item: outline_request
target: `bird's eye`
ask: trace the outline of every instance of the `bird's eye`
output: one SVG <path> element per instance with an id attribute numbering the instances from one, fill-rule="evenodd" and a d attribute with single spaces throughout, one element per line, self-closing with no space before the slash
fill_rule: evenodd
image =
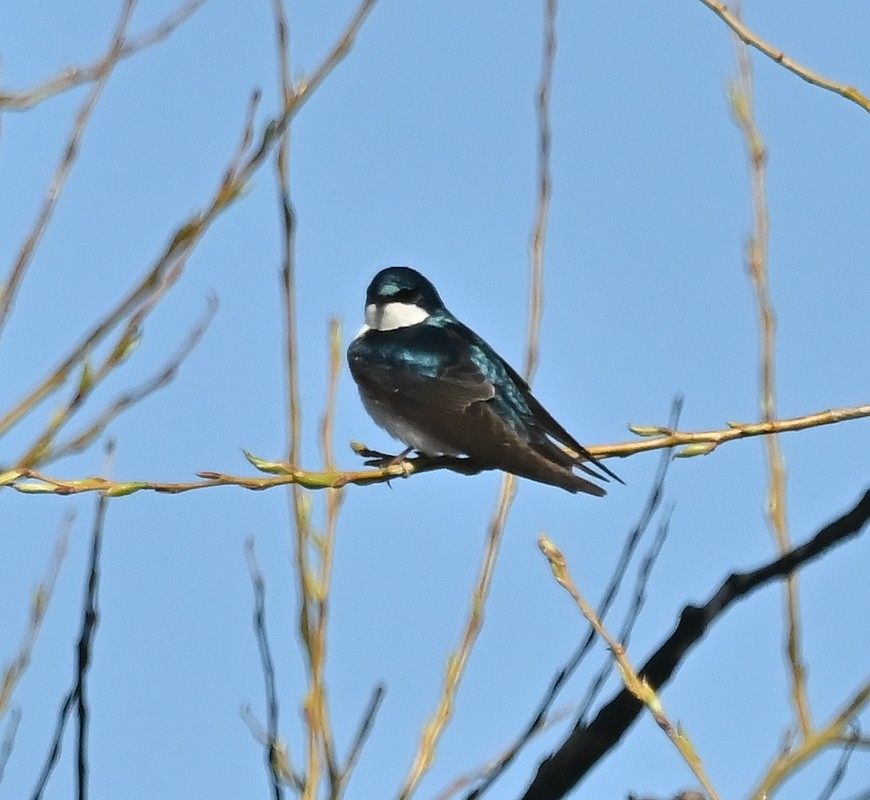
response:
<path id="1" fill-rule="evenodd" d="M 419 305 L 422 300 L 422 293 L 417 289 L 408 288 L 399 290 L 394 297 L 395 301 L 408 304 Z"/>

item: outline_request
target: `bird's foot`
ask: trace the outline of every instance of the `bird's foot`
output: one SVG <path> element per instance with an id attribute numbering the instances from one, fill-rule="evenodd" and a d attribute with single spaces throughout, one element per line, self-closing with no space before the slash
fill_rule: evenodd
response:
<path id="1" fill-rule="evenodd" d="M 383 464 L 384 467 L 396 466 L 400 466 L 402 473 L 402 477 L 406 478 L 410 476 L 412 470 L 411 469 L 410 460 L 406 457 L 412 452 L 413 448 L 409 447 Z"/>
<path id="2" fill-rule="evenodd" d="M 354 450 L 357 454 L 365 458 L 365 466 L 383 469 L 398 465 L 402 467 L 402 471 L 403 477 L 407 477 L 411 474 L 410 461 L 407 456 L 414 450 L 410 446 L 397 455 L 388 454 L 363 447 L 355 447 Z"/>

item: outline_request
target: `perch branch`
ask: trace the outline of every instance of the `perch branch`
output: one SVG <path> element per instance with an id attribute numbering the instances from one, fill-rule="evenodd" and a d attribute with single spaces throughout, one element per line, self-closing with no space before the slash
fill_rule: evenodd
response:
<path id="1" fill-rule="evenodd" d="M 396 464 L 370 469 L 346 471 L 307 471 L 283 462 L 270 462 L 245 453 L 248 460 L 260 471 L 270 473 L 271 477 L 240 476 L 211 471 L 197 473 L 201 480 L 185 482 L 118 481 L 96 476 L 77 479 L 63 479 L 25 468 L 12 468 L 0 473 L 0 488 L 7 486 L 23 493 L 69 495 L 91 492 L 105 492 L 115 497 L 142 491 L 176 494 L 219 486 L 232 486 L 255 491 L 296 484 L 309 489 L 324 489 L 389 482 L 394 479 L 445 469 L 467 475 L 477 474 L 483 470 L 468 459 L 459 457 L 418 457 Z M 766 422 L 745 423 L 731 422 L 727 429 L 692 432 L 673 430 L 664 426 L 631 426 L 631 430 L 643 438 L 629 442 L 587 447 L 595 458 L 626 457 L 643 452 L 684 447 L 677 455 L 685 457 L 706 454 L 725 442 L 773 433 L 803 430 L 846 421 L 870 417 L 870 404 L 861 406 L 825 410 L 800 417 Z M 355 445 L 356 452 L 371 453 L 364 446 Z"/>

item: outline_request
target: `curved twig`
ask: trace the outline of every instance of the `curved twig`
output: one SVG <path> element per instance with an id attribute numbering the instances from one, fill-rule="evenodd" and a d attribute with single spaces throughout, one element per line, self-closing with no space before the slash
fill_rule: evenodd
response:
<path id="1" fill-rule="evenodd" d="M 750 30 L 726 4 L 715 0 L 699 0 L 711 10 L 746 44 L 756 49 L 775 62 L 804 80 L 813 85 L 839 95 L 853 102 L 870 113 L 870 98 L 859 92 L 857 88 L 833 81 L 803 66 Z"/>

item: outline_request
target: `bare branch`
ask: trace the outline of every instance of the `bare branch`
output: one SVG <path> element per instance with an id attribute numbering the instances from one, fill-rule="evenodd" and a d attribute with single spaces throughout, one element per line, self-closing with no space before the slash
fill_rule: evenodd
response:
<path id="1" fill-rule="evenodd" d="M 766 192 L 766 169 L 768 154 L 764 141 L 755 121 L 752 66 L 747 46 L 735 36 L 735 47 L 738 70 L 738 77 L 730 92 L 733 115 L 743 136 L 749 162 L 751 181 L 753 228 L 747 247 L 747 264 L 754 292 L 759 326 L 760 354 L 760 403 L 763 421 L 769 422 L 776 418 L 776 393 L 775 374 L 776 352 L 776 317 L 770 294 L 768 260 L 769 229 Z M 812 727 L 806 683 L 806 672 L 802 655 L 797 576 L 792 574 L 785 582 L 785 623 L 787 630 L 787 657 L 790 668 L 793 704 L 802 735 L 808 735 Z M 768 477 L 767 514 L 780 554 L 785 552 L 791 547 L 788 526 L 785 463 L 777 434 L 764 437 Z"/>
<path id="2" fill-rule="evenodd" d="M 385 687 L 380 683 L 373 691 L 368 705 L 362 717 L 356 734 L 349 749 L 348 754 L 341 769 L 341 774 L 345 783 L 352 773 L 366 740 L 372 729 L 378 711 L 385 695 Z"/>
<path id="3" fill-rule="evenodd" d="M 846 742 L 837 765 L 828 782 L 822 792 L 819 796 L 818 800 L 831 800 L 836 789 L 845 777 L 847 767 L 851 757 L 860 739 L 860 728 L 855 722 L 852 727 L 852 731 Z"/>
<path id="4" fill-rule="evenodd" d="M 89 722 L 89 707 L 87 701 L 87 679 L 92 660 L 94 638 L 99 621 L 97 602 L 100 576 L 100 560 L 108 496 L 104 494 L 98 498 L 91 540 L 91 553 L 84 600 L 81 628 L 77 648 L 76 673 L 73 686 L 60 705 L 54 736 L 40 776 L 30 800 L 40 800 L 50 777 L 60 757 L 63 736 L 68 719 L 74 708 L 77 716 L 76 755 L 76 800 L 86 800 L 88 791 L 87 737 Z M 107 447 L 107 460 L 111 460 L 114 445 L 110 442 Z"/>
<path id="5" fill-rule="evenodd" d="M 160 298 L 153 296 L 147 308 L 143 308 L 133 316 L 120 337 L 117 345 L 100 368 L 95 371 L 84 370 L 76 392 L 63 409 L 55 413 L 45 430 L 18 460 L 18 466 L 30 466 L 50 460 L 55 460 L 84 450 L 97 438 L 114 419 L 155 392 L 165 387 L 174 380 L 181 365 L 200 342 L 217 310 L 217 297 L 212 295 L 202 317 L 189 333 L 178 349 L 157 372 L 139 386 L 125 392 L 108 405 L 93 421 L 65 441 L 55 444 L 55 436 L 69 421 L 101 382 L 128 357 L 128 343 L 134 341 L 141 324 L 142 317 L 152 309 Z"/>
<path id="6" fill-rule="evenodd" d="M 538 190 L 534 223 L 530 241 L 529 300 L 526 341 L 525 375 L 528 382 L 532 379 L 536 370 L 538 359 L 540 329 L 543 312 L 543 286 L 544 250 L 549 212 L 552 179 L 550 165 L 551 139 L 550 116 L 550 101 L 556 50 L 556 21 L 557 5 L 556 0 L 544 0 L 544 38 L 542 52 L 541 72 L 536 94 L 536 104 L 538 151 L 537 170 Z"/>
<path id="7" fill-rule="evenodd" d="M 21 717 L 21 713 L 18 709 L 14 709 L 10 712 L 6 727 L 0 747 L 0 784 L 2 782 L 6 766 L 12 751 Z"/>
<path id="8" fill-rule="evenodd" d="M 295 484 L 308 489 L 327 489 L 347 486 L 386 483 L 394 479 L 445 469 L 466 475 L 476 475 L 485 469 L 466 458 L 446 456 L 411 458 L 402 463 L 355 471 L 309 471 L 294 467 L 286 462 L 266 461 L 245 452 L 246 457 L 257 469 L 275 476 L 266 478 L 239 476 L 213 471 L 204 471 L 197 473 L 202 480 L 187 482 L 117 481 L 95 476 L 77 479 L 62 479 L 31 469 L 8 469 L 0 474 L 0 487 L 8 486 L 22 493 L 69 495 L 96 491 L 118 496 L 144 491 L 176 494 L 219 486 L 232 486 L 255 491 Z M 685 446 L 694 448 L 699 447 L 708 452 L 725 442 L 777 432 L 796 431 L 870 417 L 870 404 L 862 406 L 826 410 L 801 417 L 770 422 L 744 423 L 731 422 L 728 429 L 697 432 L 674 431 L 664 426 L 632 428 L 646 438 L 622 444 L 591 446 L 587 448 L 596 458 L 626 457 L 635 453 Z M 357 443 L 354 448 L 357 453 L 380 455 Z M 693 450 L 692 455 L 700 455 L 699 450 Z"/>
<path id="9" fill-rule="evenodd" d="M 120 59 L 125 35 L 137 0 L 126 0 L 113 34 L 108 52 L 99 69 L 95 84 L 77 113 L 68 139 L 44 201 L 33 227 L 25 239 L 6 279 L 0 286 L 0 333 L 9 318 L 18 288 L 31 261 L 39 242 L 47 227 L 59 197 L 78 154 L 81 138 L 110 75 Z"/>
<path id="10" fill-rule="evenodd" d="M 286 746 L 279 738 L 278 732 L 279 720 L 279 705 L 277 695 L 274 664 L 267 632 L 265 605 L 265 586 L 263 576 L 256 559 L 253 537 L 246 541 L 245 549 L 251 581 L 254 590 L 255 604 L 253 620 L 261 662 L 266 694 L 268 728 L 263 733 L 263 743 L 266 751 L 270 774 L 272 795 L 275 800 L 281 800 L 283 793 L 280 783 L 288 782 L 299 792 L 303 791 L 304 783 L 292 767 L 290 756 Z"/>
<path id="11" fill-rule="evenodd" d="M 59 571 L 65 555 L 70 532 L 76 514 L 69 512 L 64 515 L 49 565 L 45 576 L 33 595 L 28 626 L 17 655 L 3 673 L 3 679 L 0 685 L 0 719 L 5 714 L 15 688 L 28 667 L 35 642 L 51 600 Z"/>
<path id="12" fill-rule="evenodd" d="M 437 744 L 452 716 L 456 695 L 473 647 L 483 626 L 485 606 L 500 545 L 511 504 L 516 492 L 516 477 L 505 474 L 502 480 L 495 511 L 489 526 L 483 559 L 472 593 L 470 608 L 460 643 L 454 652 L 449 656 L 441 692 L 438 699 L 436 710 L 424 727 L 413 764 L 397 796 L 398 800 L 408 800 L 416 790 L 423 776 L 433 764 Z"/>
<path id="13" fill-rule="evenodd" d="M 472 595 L 470 608 L 459 646 L 450 656 L 435 712 L 424 727 L 413 763 L 397 796 L 401 800 L 409 799 L 433 763 L 438 742 L 452 716 L 456 695 L 469 658 L 483 624 L 485 606 L 504 529 L 516 493 L 517 481 L 513 475 L 505 474 L 502 480 L 494 514 L 490 524 L 483 559 Z M 541 75 L 537 93 L 538 145 L 538 190 L 535 221 L 531 238 L 529 274 L 529 309 L 526 340 L 526 379 L 531 382 L 537 364 L 540 326 L 543 310 L 543 254 L 550 195 L 549 155 L 550 149 L 549 102 L 556 43 L 556 0 L 545 0 L 544 38 Z"/>
<path id="14" fill-rule="evenodd" d="M 551 720 L 550 709 L 569 678 L 575 673 L 595 642 L 595 630 L 591 628 L 566 664 L 556 673 L 530 721 L 513 745 L 479 775 L 479 784 L 466 796 L 465 800 L 478 800 L 491 788 L 524 748 Z M 659 467 L 639 521 L 627 536 L 621 553 L 597 610 L 598 617 L 604 619 L 616 598 L 631 560 L 644 534 L 649 527 L 662 501 L 664 484 L 672 458 L 670 452 L 664 452 L 661 457 Z M 638 613 L 643 603 L 642 590 L 663 540 L 662 528 L 638 577 L 635 593 L 635 600 L 630 609 Z M 584 719 L 610 671 L 609 663 L 593 681 L 575 716 Z M 672 405 L 670 425 L 677 426 L 683 399 L 677 397 Z M 624 645 L 633 623 L 630 616 L 624 625 L 621 640 Z"/>
<path id="15" fill-rule="evenodd" d="M 26 111 L 44 100 L 80 85 L 98 80 L 102 74 L 111 55 L 107 55 L 91 65 L 83 67 L 69 67 L 54 77 L 37 86 L 25 90 L 15 91 L 0 91 L 0 110 L 13 111 Z M 190 0 L 171 13 L 151 30 L 138 37 L 126 39 L 120 50 L 119 60 L 125 59 L 166 39 L 204 4 L 207 0 Z"/>
<path id="16" fill-rule="evenodd" d="M 697 753 L 683 730 L 674 726 L 665 713 L 662 703 L 655 690 L 634 668 L 626 655 L 625 648 L 610 635 L 592 608 L 578 591 L 569 574 L 564 556 L 546 536 L 541 535 L 538 541 L 539 547 L 547 559 L 556 580 L 571 596 L 584 616 L 597 633 L 606 643 L 619 667 L 620 676 L 627 690 L 644 705 L 680 753 L 703 787 L 711 800 L 717 800 L 718 795 L 713 788 Z"/>
<path id="17" fill-rule="evenodd" d="M 811 84 L 839 95 L 855 103 L 866 111 L 870 112 L 870 99 L 861 93 L 854 87 L 832 81 L 812 71 L 798 63 L 751 31 L 727 5 L 717 0 L 699 0 L 707 7 L 715 13 L 745 44 L 754 48 L 772 60 Z"/>
<path id="18" fill-rule="evenodd" d="M 639 670 L 639 674 L 654 690 L 658 690 L 669 681 L 687 654 L 709 630 L 716 621 L 735 601 L 746 597 L 769 582 L 783 578 L 817 559 L 827 551 L 857 535 L 870 518 L 870 489 L 851 510 L 822 529 L 802 545 L 750 572 L 731 574 L 703 606 L 685 606 L 673 631 Z M 564 797 L 621 738 L 643 710 L 643 704 L 625 688 L 603 706 L 589 725 L 581 721 L 557 750 L 540 764 L 536 775 L 523 797 L 527 800 L 553 800 Z"/>

